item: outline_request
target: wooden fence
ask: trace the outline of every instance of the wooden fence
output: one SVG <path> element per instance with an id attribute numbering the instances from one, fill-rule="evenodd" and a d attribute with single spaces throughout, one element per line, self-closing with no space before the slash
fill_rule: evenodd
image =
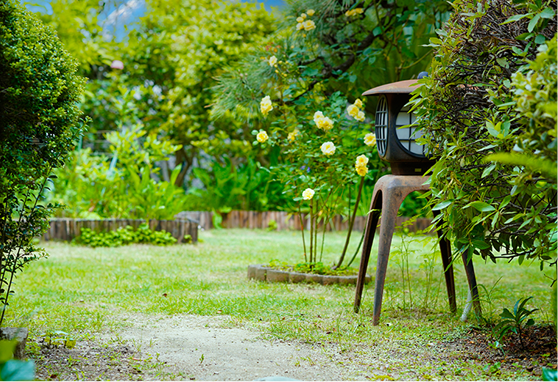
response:
<path id="1" fill-rule="evenodd" d="M 266 229 L 270 227 L 271 221 L 275 221 L 277 230 L 300 230 L 302 225 L 301 220 L 298 214 L 293 214 L 282 211 L 270 211 L 266 212 L 250 211 L 233 211 L 222 215 L 223 219 L 221 224 L 223 228 L 235 228 Z M 213 212 L 207 211 L 189 211 L 178 214 L 181 218 L 188 219 L 198 224 L 200 228 L 205 230 L 214 228 L 212 220 Z M 332 218 L 326 229 L 328 231 L 348 230 L 348 219 L 340 214 Z M 424 218 L 418 218 L 413 224 L 408 227 L 410 231 L 414 232 L 425 229 L 430 225 L 432 219 Z M 367 216 L 357 216 L 353 226 L 353 230 L 358 231 L 363 231 L 366 226 Z M 304 224 L 305 230 L 310 228 L 309 215 L 303 215 Z M 398 217 L 396 223 L 399 227 L 405 221 L 410 219 L 407 217 Z"/>
<path id="2" fill-rule="evenodd" d="M 198 240 L 198 229 L 208 230 L 213 228 L 213 213 L 208 211 L 189 211 L 178 214 L 174 220 L 115 219 L 94 220 L 84 219 L 56 218 L 50 220 L 50 228 L 43 236 L 43 240 L 57 240 L 70 241 L 81 233 L 81 228 L 88 228 L 98 232 L 106 232 L 115 230 L 120 227 L 131 226 L 137 229 L 140 224 L 148 222 L 150 228 L 157 231 L 164 230 L 170 233 L 180 243 L 184 242 L 184 235 L 190 235 L 195 244 Z M 266 229 L 273 225 L 273 220 L 277 230 L 300 230 L 302 226 L 300 217 L 296 214 L 279 211 L 260 212 L 256 211 L 232 211 L 223 215 L 222 228 L 229 228 Z M 348 230 L 348 221 L 346 217 L 338 215 L 333 217 L 326 227 L 326 231 Z M 431 224 L 431 219 L 419 218 L 411 225 L 407 227 L 413 232 L 426 229 Z M 352 230 L 362 232 L 366 226 L 366 216 L 357 216 Z M 310 224 L 308 215 L 303 215 L 304 229 L 309 229 Z M 399 226 L 410 218 L 404 217 L 398 217 L 395 225 Z"/>
<path id="3" fill-rule="evenodd" d="M 142 219 L 109 219 L 97 220 L 81 219 L 55 218 L 50 220 L 50 228 L 43 236 L 43 240 L 60 240 L 69 241 L 81 234 L 81 228 L 88 228 L 97 232 L 106 232 L 115 230 L 121 227 L 131 226 L 137 228 L 143 223 L 148 223 L 150 228 L 157 231 L 163 230 L 168 232 L 176 239 L 178 243 L 183 243 L 185 235 L 191 235 L 192 242 L 196 243 L 198 239 L 198 224 L 190 221 L 181 219 L 173 220 L 151 220 L 147 221 Z"/>

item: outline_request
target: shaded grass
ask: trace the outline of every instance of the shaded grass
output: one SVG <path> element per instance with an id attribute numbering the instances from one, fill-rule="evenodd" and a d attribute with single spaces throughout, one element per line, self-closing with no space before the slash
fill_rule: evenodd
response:
<path id="1" fill-rule="evenodd" d="M 383 372 L 407 379 L 426 379 L 439 374 L 440 362 L 433 347 L 438 342 L 460 337 L 475 321 L 463 323 L 449 312 L 439 255 L 433 252 L 434 240 L 428 237 L 404 238 L 410 248 L 402 251 L 401 237 L 394 237 L 387 278 L 380 326 L 372 326 L 373 284 L 366 287 L 360 314 L 353 314 L 354 286 L 325 286 L 310 284 L 269 284 L 246 279 L 247 265 L 268 263 L 273 259 L 293 264 L 303 261 L 299 233 L 233 229 L 205 231 L 200 235 L 204 242 L 199 244 L 164 247 L 137 245 L 115 248 L 89 248 L 60 243 L 45 243 L 49 258 L 32 263 L 16 280 L 15 293 L 7 314 L 6 326 L 27 326 L 34 337 L 53 330 L 63 330 L 83 339 L 108 329 L 116 330 L 127 324 L 116 318 L 123 313 L 218 315 L 230 316 L 229 325 L 253 327 L 269 337 L 334 346 L 336 354 L 351 353 L 352 362 L 362 370 L 381 376 Z M 475 268 L 481 289 L 484 317 L 490 321 L 506 307 L 511 307 L 519 298 L 533 296 L 533 305 L 540 309 L 534 317 L 538 323 L 551 321 L 550 304 L 550 278 L 555 278 L 555 270 L 539 271 L 537 264 L 484 263 L 476 259 Z M 457 356 L 450 367 L 443 368 L 445 379 L 492 379 L 478 363 L 466 363 Z M 323 263 L 332 264 L 343 245 L 345 233 L 331 233 L 325 247 Z M 467 295 L 467 284 L 462 264 L 455 264 L 458 310 L 463 309 Z M 532 377 L 519 371 L 507 371 L 497 378 Z M 376 245 L 373 249 L 368 272 L 374 276 Z M 354 252 L 358 237 L 348 250 Z M 332 354 L 332 362 L 348 362 L 338 360 Z M 402 267 L 408 258 L 408 270 Z"/>

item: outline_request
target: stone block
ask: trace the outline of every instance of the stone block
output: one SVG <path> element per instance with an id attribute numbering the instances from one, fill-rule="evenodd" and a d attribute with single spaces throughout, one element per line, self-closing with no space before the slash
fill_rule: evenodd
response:
<path id="1" fill-rule="evenodd" d="M 256 270 L 262 266 L 260 265 L 249 265 L 247 275 L 249 279 L 253 279 L 256 278 Z"/>
<path id="2" fill-rule="evenodd" d="M 321 284 L 322 282 L 322 275 L 314 274 L 306 274 L 306 282 L 312 283 L 312 282 Z"/>
<path id="3" fill-rule="evenodd" d="M 26 342 L 28 335 L 28 328 L 0 328 L 0 339 L 9 340 L 16 340 L 18 342 L 14 351 L 14 358 L 22 360 L 25 356 L 25 348 Z"/>
<path id="4" fill-rule="evenodd" d="M 307 274 L 303 273 L 295 272 L 290 272 L 289 275 L 289 282 L 294 283 L 296 283 L 305 282 Z"/>
<path id="5" fill-rule="evenodd" d="M 268 269 L 266 278 L 268 282 L 287 282 L 289 279 L 289 272 L 273 269 Z"/>
<path id="6" fill-rule="evenodd" d="M 266 268 L 262 266 L 259 266 L 255 271 L 255 278 L 260 281 L 266 281 L 266 276 L 268 268 Z"/>
<path id="7" fill-rule="evenodd" d="M 322 278 L 322 284 L 325 285 L 329 285 L 336 284 L 340 281 L 339 280 L 338 276 L 327 275 L 323 275 Z"/>
<path id="8" fill-rule="evenodd" d="M 344 285 L 356 284 L 357 278 L 356 276 L 338 276 L 338 280 L 339 284 Z"/>

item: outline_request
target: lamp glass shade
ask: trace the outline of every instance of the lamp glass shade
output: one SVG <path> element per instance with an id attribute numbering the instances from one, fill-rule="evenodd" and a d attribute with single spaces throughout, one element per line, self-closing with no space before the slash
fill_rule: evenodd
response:
<path id="1" fill-rule="evenodd" d="M 397 114 L 395 125 L 397 137 L 404 149 L 416 155 L 423 156 L 424 154 L 424 146 L 417 144 L 415 140 L 422 135 L 422 131 L 412 126 L 416 119 L 415 114 L 409 112 L 410 107 L 405 106 Z"/>
<path id="2" fill-rule="evenodd" d="M 385 156 L 387 148 L 388 132 L 388 104 L 386 96 L 381 96 L 379 100 L 378 105 L 376 110 L 375 121 L 375 131 L 377 147 L 378 152 L 380 156 Z"/>

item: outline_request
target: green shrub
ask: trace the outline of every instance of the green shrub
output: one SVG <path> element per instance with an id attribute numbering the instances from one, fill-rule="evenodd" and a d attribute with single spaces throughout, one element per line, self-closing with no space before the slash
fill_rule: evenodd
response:
<path id="1" fill-rule="evenodd" d="M 472 0 L 460 0 L 453 3 L 455 13 L 438 36 L 430 41 L 439 50 L 432 64 L 431 75 L 417 91 L 423 97 L 416 99 L 419 121 L 424 131 L 424 141 L 437 161 L 432 170 L 431 191 L 431 206 L 440 213 L 444 228 L 459 251 L 471 257 L 475 254 L 494 261 L 499 258 L 523 260 L 529 258 L 541 260 L 541 269 L 546 261 L 556 264 L 556 180 L 555 171 L 556 149 L 556 52 L 555 48 L 556 20 L 556 1 L 539 2 L 530 0 L 513 1 L 501 0 L 480 3 Z M 498 153 L 516 153 L 517 157 L 531 158 L 530 162 L 492 161 L 488 155 Z M 553 161 L 554 174 L 543 167 L 531 166 L 531 162 L 542 164 Z"/>
<path id="2" fill-rule="evenodd" d="M 116 247 L 135 243 L 161 245 L 161 246 L 174 244 L 178 241 L 168 232 L 164 231 L 155 231 L 150 229 L 146 223 L 142 223 L 136 231 L 132 226 L 120 227 L 116 231 L 104 232 L 96 232 L 88 228 L 82 228 L 80 236 L 76 237 L 73 241 L 74 243 L 94 247 Z"/>
<path id="3" fill-rule="evenodd" d="M 47 219 L 55 206 L 43 203 L 43 195 L 52 170 L 62 165 L 84 125 L 77 106 L 85 80 L 76 75 L 77 65 L 64 49 L 53 31 L 27 12 L 15 0 L 0 1 L 0 244 L 0 306 L 2 310 L 0 321 L 1 326 L 8 301 L 14 276 L 29 261 L 44 255 L 43 251 L 33 246 L 32 239 L 43 233 L 48 226 Z"/>

